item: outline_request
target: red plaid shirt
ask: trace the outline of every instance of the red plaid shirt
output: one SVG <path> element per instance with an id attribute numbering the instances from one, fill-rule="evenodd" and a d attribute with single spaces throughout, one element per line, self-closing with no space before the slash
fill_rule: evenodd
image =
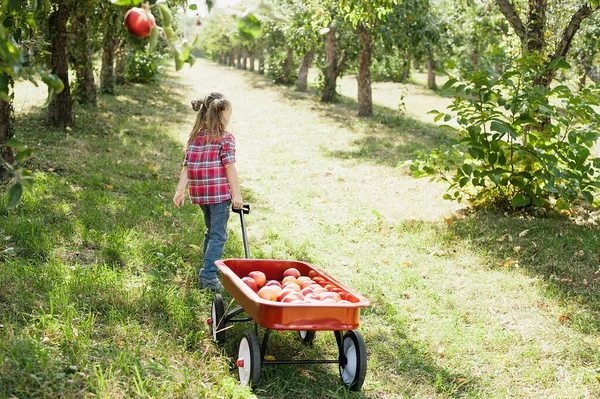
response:
<path id="1" fill-rule="evenodd" d="M 202 131 L 192 144 L 190 144 L 186 150 L 184 165 L 188 167 L 188 185 L 191 202 L 195 204 L 213 204 L 222 202 L 231 199 L 230 186 L 226 174 L 224 165 L 231 163 L 235 163 L 235 137 L 229 133 L 225 133 L 224 137 L 215 143 L 209 142 L 206 131 Z"/>

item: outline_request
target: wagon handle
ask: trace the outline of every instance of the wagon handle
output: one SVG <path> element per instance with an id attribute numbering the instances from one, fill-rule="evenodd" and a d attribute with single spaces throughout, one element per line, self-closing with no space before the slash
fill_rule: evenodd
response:
<path id="1" fill-rule="evenodd" d="M 232 211 L 240 214 L 240 218 L 242 230 L 242 235 L 244 247 L 245 255 L 246 259 L 250 259 L 250 255 L 249 251 L 248 242 L 245 223 L 244 218 L 244 214 L 248 214 L 250 211 L 250 204 L 243 204 L 242 208 L 234 208 L 232 205 Z"/>

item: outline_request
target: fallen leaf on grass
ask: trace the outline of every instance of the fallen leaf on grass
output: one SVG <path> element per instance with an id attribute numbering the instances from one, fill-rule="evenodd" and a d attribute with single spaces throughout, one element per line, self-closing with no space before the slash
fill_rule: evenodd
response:
<path id="1" fill-rule="evenodd" d="M 105 184 L 103 186 L 107 189 L 112 190 L 115 188 L 111 185 Z"/>
<path id="2" fill-rule="evenodd" d="M 563 323 L 564 324 L 566 322 L 571 320 L 568 316 L 562 315 L 561 314 L 558 318 L 559 323 Z"/>
<path id="3" fill-rule="evenodd" d="M 264 360 L 269 361 L 274 361 L 275 359 L 275 357 L 271 355 L 265 355 L 264 358 Z"/>
<path id="4" fill-rule="evenodd" d="M 597 279 L 600 278 L 600 270 L 597 270 L 593 275 L 593 279 Z"/>
<path id="5" fill-rule="evenodd" d="M 169 217 L 167 216 L 171 216 L 171 213 L 169 211 L 165 210 L 163 213 L 163 215 Z"/>
<path id="6" fill-rule="evenodd" d="M 527 229 L 519 233 L 519 237 L 521 238 L 525 236 L 529 231 L 529 229 Z"/>
<path id="7" fill-rule="evenodd" d="M 298 374 L 303 377 L 306 378 L 307 378 L 313 381 L 316 381 L 317 379 L 307 371 L 305 369 L 299 368 L 298 370 Z"/>
<path id="8" fill-rule="evenodd" d="M 455 222 L 451 219 L 448 218 L 446 219 L 445 220 L 448 225 L 451 225 Z"/>
<path id="9" fill-rule="evenodd" d="M 201 249 L 200 247 L 194 244 L 189 244 L 190 248 L 191 248 L 196 251 L 200 251 Z"/>
<path id="10" fill-rule="evenodd" d="M 596 379 L 600 382 L 600 375 L 596 375 Z"/>

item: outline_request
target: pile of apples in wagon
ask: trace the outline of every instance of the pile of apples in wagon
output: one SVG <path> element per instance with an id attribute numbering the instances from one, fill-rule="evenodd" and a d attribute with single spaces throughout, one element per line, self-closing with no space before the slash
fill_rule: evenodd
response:
<path id="1" fill-rule="evenodd" d="M 295 268 L 289 268 L 284 271 L 282 280 L 267 280 L 265 274 L 260 271 L 253 271 L 240 279 L 247 285 L 261 298 L 272 301 L 291 303 L 347 304 L 352 303 L 348 300 L 351 294 L 343 289 L 324 278 L 317 275 L 316 271 L 310 270 L 307 276 L 302 276 L 300 272 Z"/>

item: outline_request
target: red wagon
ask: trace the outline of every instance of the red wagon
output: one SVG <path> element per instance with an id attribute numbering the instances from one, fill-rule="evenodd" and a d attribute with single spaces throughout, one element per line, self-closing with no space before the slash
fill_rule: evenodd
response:
<path id="1" fill-rule="evenodd" d="M 364 341 L 360 333 L 355 330 L 359 325 L 359 316 L 360 308 L 369 306 L 369 300 L 352 291 L 317 267 L 307 263 L 298 261 L 249 259 L 249 253 L 243 213 L 249 213 L 249 206 L 245 204 L 243 211 L 234 209 L 240 215 L 246 259 L 228 259 L 216 261 L 217 266 L 222 273 L 222 285 L 238 304 L 233 310 L 226 312 L 222 296 L 218 293 L 213 296 L 211 315 L 209 322 L 214 340 L 220 345 L 224 343 L 228 323 L 254 321 L 254 329 L 246 331 L 240 342 L 236 361 L 240 383 L 255 386 L 260 382 L 260 371 L 263 365 L 290 364 L 310 364 L 329 363 L 338 364 L 342 381 L 350 390 L 360 391 L 366 375 L 366 350 Z M 339 292 L 343 292 L 347 302 L 341 303 L 289 303 L 270 301 L 261 298 L 240 279 L 252 271 L 262 271 L 269 280 L 281 280 L 285 270 L 292 267 L 297 269 L 304 275 L 312 274 L 319 276 L 337 288 Z M 338 348 L 338 359 L 304 360 L 266 360 L 265 356 L 270 332 L 274 330 L 296 330 L 304 343 L 311 344 L 315 337 L 316 331 L 333 331 Z M 260 344 L 258 338 L 258 326 L 265 329 Z M 244 313 L 249 317 L 238 317 Z"/>

